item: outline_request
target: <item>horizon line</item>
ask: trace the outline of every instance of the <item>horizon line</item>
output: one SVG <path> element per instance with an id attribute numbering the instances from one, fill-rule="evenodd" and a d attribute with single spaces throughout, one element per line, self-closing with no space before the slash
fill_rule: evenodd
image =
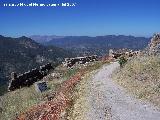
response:
<path id="1" fill-rule="evenodd" d="M 153 36 L 151 35 L 152 36 L 148 35 L 143 35 L 145 36 L 141 35 L 135 35 L 127 34 L 129 35 L 123 34 L 113 34 L 99 35 L 94 35 L 96 36 L 90 35 L 62 35 L 48 34 L 42 34 L 28 35 L 22 35 L 24 34 L 15 36 L 13 35 L 8 35 L 0 34 L 2 36 L 6 37 L 19 38 L 24 36 L 29 38 L 33 36 L 38 36 L 45 37 L 43 36 L 49 37 L 53 36 L 58 37 L 95 37 L 110 36 L 127 36 L 138 37 L 142 37 L 149 38 Z M 153 35 L 155 34 L 154 32 Z"/>

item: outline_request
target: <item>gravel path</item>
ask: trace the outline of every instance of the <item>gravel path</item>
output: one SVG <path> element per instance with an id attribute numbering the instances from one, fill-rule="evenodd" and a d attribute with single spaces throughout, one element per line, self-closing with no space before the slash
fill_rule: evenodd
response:
<path id="1" fill-rule="evenodd" d="M 86 120 L 134 120 L 160 120 L 160 110 L 159 110 L 148 103 L 143 101 L 141 101 L 127 94 L 127 93 L 124 88 L 123 88 L 114 82 L 110 77 L 112 73 L 115 69 L 119 67 L 119 64 L 115 62 L 109 65 L 106 65 L 101 69 L 90 79 L 89 86 L 89 95 L 85 98 L 88 102 L 88 106 L 90 106 L 85 116 Z"/>

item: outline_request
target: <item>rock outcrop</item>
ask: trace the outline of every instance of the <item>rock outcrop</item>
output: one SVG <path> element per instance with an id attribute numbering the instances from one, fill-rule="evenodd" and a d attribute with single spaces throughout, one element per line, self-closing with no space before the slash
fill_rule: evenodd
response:
<path id="1" fill-rule="evenodd" d="M 160 33 L 156 33 L 158 34 L 154 34 L 153 38 L 152 38 L 150 43 L 149 46 L 149 55 L 160 55 Z"/>

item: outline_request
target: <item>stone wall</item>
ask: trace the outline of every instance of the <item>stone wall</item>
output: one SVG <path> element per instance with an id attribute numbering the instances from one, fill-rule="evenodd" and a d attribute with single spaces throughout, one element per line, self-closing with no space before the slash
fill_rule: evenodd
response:
<path id="1" fill-rule="evenodd" d="M 52 67 L 51 63 L 49 63 L 47 64 L 39 67 L 41 68 L 39 69 L 36 68 L 22 74 L 18 75 L 14 72 L 11 73 L 11 81 L 9 82 L 8 91 L 13 91 L 13 90 L 28 86 L 32 85 L 33 83 L 38 81 L 39 80 L 40 80 L 49 73 L 50 70 L 54 68 Z"/>
<path id="2" fill-rule="evenodd" d="M 74 66 L 76 64 L 85 64 L 91 62 L 97 61 L 98 59 L 97 55 L 94 55 L 90 56 L 79 57 L 71 58 L 65 58 L 65 62 L 63 62 L 63 66 L 65 66 L 69 68 Z"/>
<path id="3" fill-rule="evenodd" d="M 116 51 L 110 50 L 109 51 L 109 57 L 113 57 L 111 58 L 117 59 L 123 56 L 127 58 L 135 56 L 140 55 L 141 51 L 134 51 L 127 49 L 121 49 L 117 50 L 114 50 Z"/>

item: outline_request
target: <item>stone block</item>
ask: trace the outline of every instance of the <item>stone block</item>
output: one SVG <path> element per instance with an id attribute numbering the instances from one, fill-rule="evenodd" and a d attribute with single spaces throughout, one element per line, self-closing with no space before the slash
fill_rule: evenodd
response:
<path id="1" fill-rule="evenodd" d="M 43 92 L 47 90 L 48 88 L 47 83 L 44 81 L 39 81 L 41 82 L 36 82 L 35 85 L 35 90 L 38 92 Z"/>

